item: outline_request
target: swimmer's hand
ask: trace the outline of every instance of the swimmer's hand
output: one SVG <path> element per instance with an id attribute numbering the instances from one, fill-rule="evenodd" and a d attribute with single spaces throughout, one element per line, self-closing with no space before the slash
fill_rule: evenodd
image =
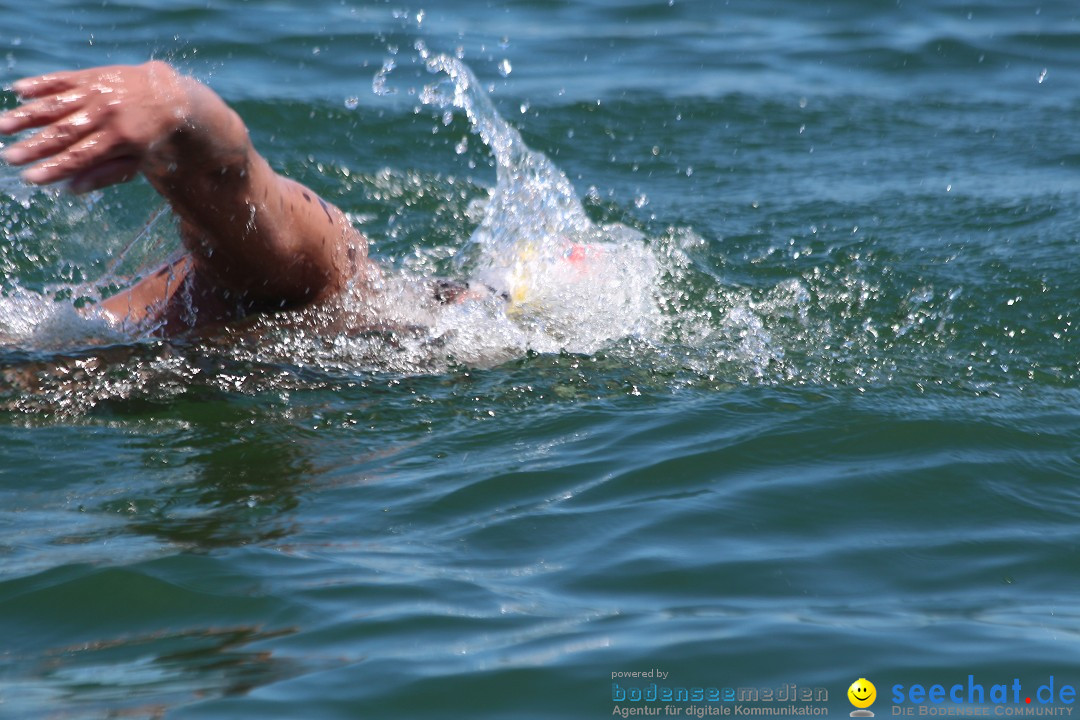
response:
<path id="1" fill-rule="evenodd" d="M 30 129 L 38 129 L 35 133 L 5 149 L 2 154 L 5 161 L 18 166 L 30 166 L 22 173 L 25 180 L 36 185 L 67 181 L 74 192 L 84 192 L 130 180 L 154 158 L 153 148 L 182 130 L 188 112 L 185 79 L 163 62 L 150 62 L 139 66 L 115 66 L 68 72 L 61 72 L 19 80 L 13 86 L 25 104 L 0 115 L 0 134 L 11 134 Z"/>

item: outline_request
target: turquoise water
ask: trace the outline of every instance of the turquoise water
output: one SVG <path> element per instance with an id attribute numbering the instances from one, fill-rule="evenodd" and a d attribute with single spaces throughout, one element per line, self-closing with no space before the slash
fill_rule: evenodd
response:
<path id="1" fill-rule="evenodd" d="M 831 716 L 848 714 L 847 686 L 862 676 L 878 685 L 877 717 L 891 715 L 893 685 L 968 683 L 1080 684 L 1078 401 L 1076 232 L 1080 224 L 1080 8 L 1069 2 L 651 2 L 623 0 L 453 2 L 424 8 L 391 3 L 0 3 L 0 83 L 55 69 L 163 57 L 208 82 L 240 111 L 269 162 L 343 208 L 370 239 L 372 254 L 403 277 L 496 275 L 502 237 L 553 210 L 564 234 L 601 232 L 606 258 L 585 289 L 531 268 L 541 302 L 510 318 L 482 304 L 429 319 L 414 333 L 335 334 L 290 317 L 267 319 L 173 341 L 115 334 L 74 312 L 168 255 L 178 241 L 154 194 L 141 182 L 84 198 L 24 187 L 11 167 L 0 172 L 0 718 L 602 717 L 639 704 L 613 699 L 612 673 L 663 669 L 673 687 L 825 687 Z M 503 164 L 507 206 L 497 202 L 496 158 L 462 112 L 420 102 L 430 75 L 416 41 L 433 54 L 460 55 L 499 116 L 566 175 L 585 219 L 520 164 Z M 391 95 L 371 90 L 388 59 Z M 408 314 L 404 295 L 382 312 Z"/>

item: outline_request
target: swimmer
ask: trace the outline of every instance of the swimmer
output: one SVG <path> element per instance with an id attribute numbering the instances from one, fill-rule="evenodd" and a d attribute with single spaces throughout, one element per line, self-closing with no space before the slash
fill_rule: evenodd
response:
<path id="1" fill-rule="evenodd" d="M 307 188 L 276 173 L 252 145 L 245 123 L 213 90 L 161 61 L 135 66 L 114 66 L 50 74 L 18 80 L 13 87 L 24 103 L 0 115 L 0 136 L 31 130 L 31 134 L 1 151 L 4 161 L 24 168 L 22 178 L 38 185 L 65 182 L 74 193 L 83 193 L 131 180 L 141 173 L 169 204 L 177 217 L 186 254 L 97 306 L 110 321 L 123 325 L 154 328 L 155 333 L 169 336 L 258 313 L 295 309 L 329 301 L 351 284 L 363 289 L 378 280 L 380 270 L 368 257 L 366 238 L 352 227 L 342 212 Z M 439 291 L 450 299 L 460 291 L 448 286 Z"/>

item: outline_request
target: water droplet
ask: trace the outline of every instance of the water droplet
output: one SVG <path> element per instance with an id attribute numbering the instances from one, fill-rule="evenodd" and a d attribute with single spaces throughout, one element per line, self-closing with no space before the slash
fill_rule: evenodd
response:
<path id="1" fill-rule="evenodd" d="M 1041 84 L 1043 83 L 1046 77 L 1047 73 L 1047 69 L 1043 68 L 1040 73 L 1037 80 L 1038 83 Z"/>
<path id="2" fill-rule="evenodd" d="M 359 103 L 359 98 L 355 96 L 351 96 L 346 98 L 344 102 L 346 109 L 350 110 L 354 110 L 358 107 Z"/>
<path id="3" fill-rule="evenodd" d="M 646 194 L 643 193 L 635 198 L 634 203 L 635 207 L 640 209 L 649 204 L 649 200 Z"/>
<path id="4" fill-rule="evenodd" d="M 512 71 L 512 66 L 509 60 L 504 58 L 498 65 L 498 71 L 502 77 L 506 77 L 510 75 Z"/>
<path id="5" fill-rule="evenodd" d="M 373 92 L 378 95 L 386 95 L 395 93 L 397 90 L 387 87 L 387 80 L 389 73 L 395 69 L 396 63 L 392 58 L 388 58 L 384 63 L 380 71 L 375 74 L 372 83 Z"/>
<path id="6" fill-rule="evenodd" d="M 526 102 L 521 103 L 520 108 L 519 107 L 521 114 L 525 114 L 530 108 L 530 104 L 526 101 Z"/>
<path id="7" fill-rule="evenodd" d="M 499 49 L 505 49 L 509 46 L 510 42 L 509 38 L 507 36 L 503 36 L 499 42 Z"/>

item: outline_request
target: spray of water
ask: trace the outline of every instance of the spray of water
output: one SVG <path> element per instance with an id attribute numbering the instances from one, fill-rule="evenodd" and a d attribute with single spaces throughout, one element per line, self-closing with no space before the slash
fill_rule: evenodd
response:
<path id="1" fill-rule="evenodd" d="M 480 288 L 480 296 L 438 314 L 434 332 L 449 338 L 448 351 L 458 359 L 481 363 L 530 350 L 545 352 L 561 350 L 589 353 L 618 338 L 633 336 L 654 338 L 664 325 L 657 301 L 659 266 L 640 233 L 621 224 L 597 225 L 591 221 L 567 176 L 546 156 L 527 147 L 519 132 L 502 118 L 470 69 L 461 60 L 447 55 L 432 55 L 421 42 L 416 49 L 436 80 L 420 91 L 420 102 L 436 109 L 464 111 L 473 130 L 495 157 L 496 180 L 477 228 L 457 256 L 457 265 L 470 279 L 470 287 Z M 374 84 L 375 92 L 387 92 L 391 64 L 377 74 Z"/>

